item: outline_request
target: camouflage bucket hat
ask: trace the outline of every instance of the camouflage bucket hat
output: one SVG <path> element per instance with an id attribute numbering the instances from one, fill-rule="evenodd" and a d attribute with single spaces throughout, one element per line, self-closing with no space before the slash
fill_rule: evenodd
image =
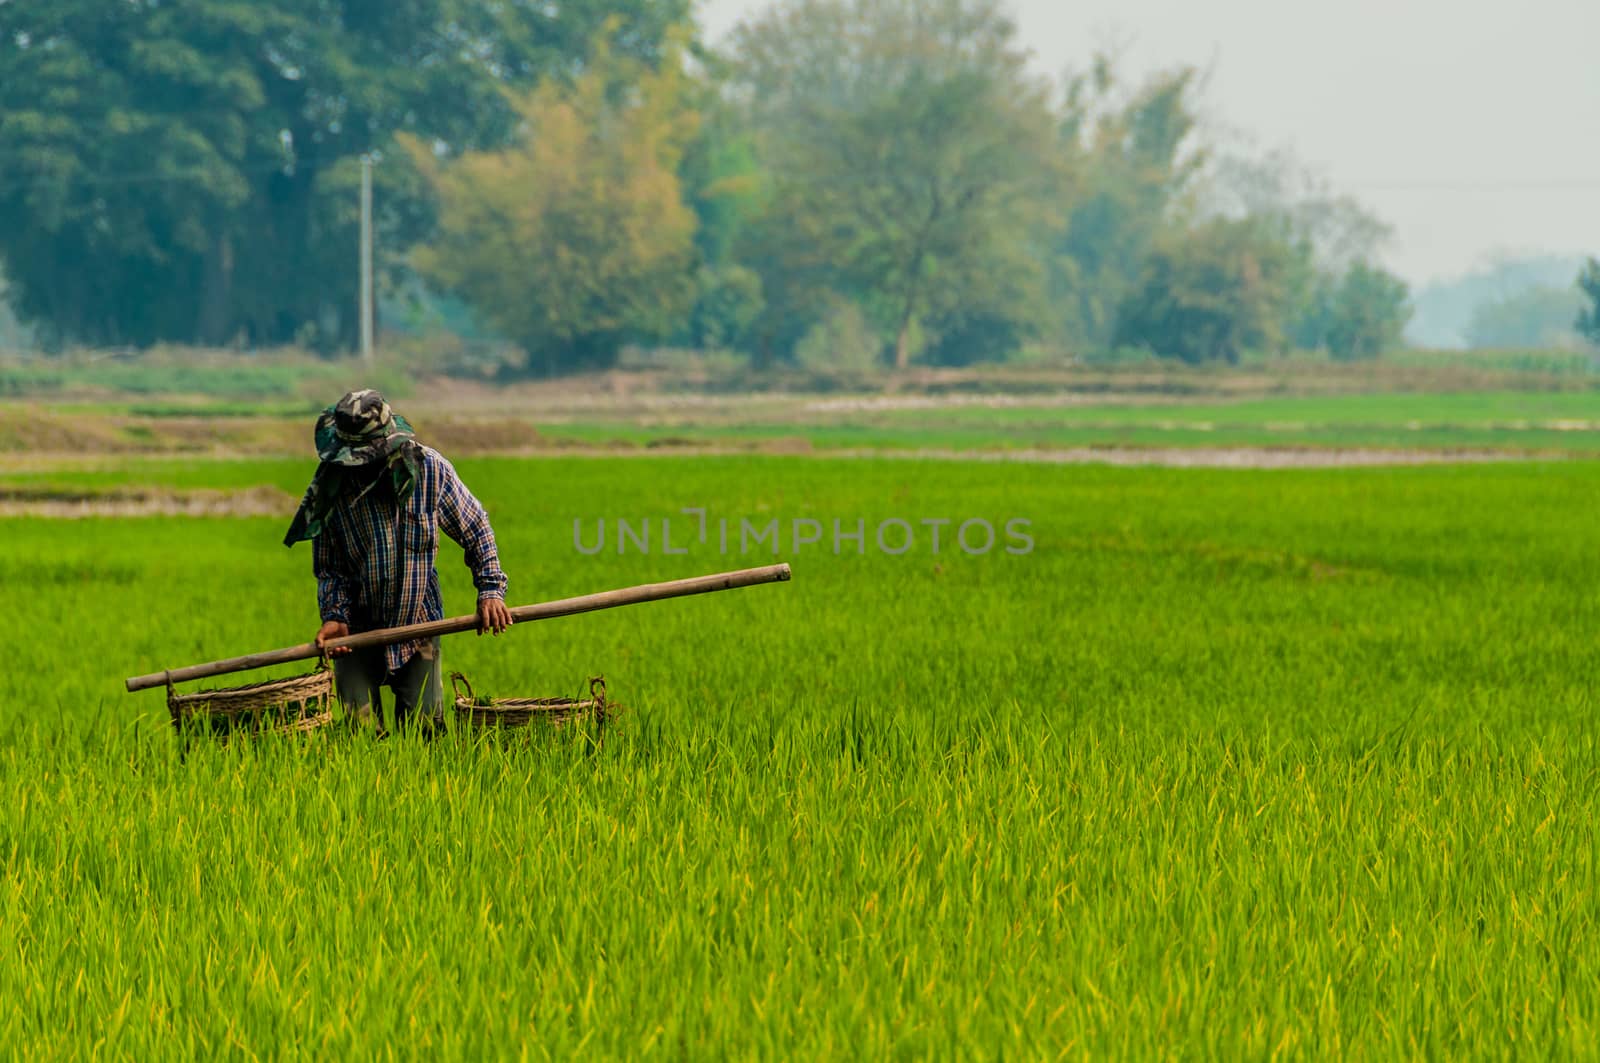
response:
<path id="1" fill-rule="evenodd" d="M 404 443 L 414 439 L 414 433 L 407 420 L 393 412 L 379 392 L 369 389 L 351 392 L 323 411 L 316 423 L 314 436 L 317 453 L 322 461 L 343 466 L 362 466 L 387 459 Z"/>

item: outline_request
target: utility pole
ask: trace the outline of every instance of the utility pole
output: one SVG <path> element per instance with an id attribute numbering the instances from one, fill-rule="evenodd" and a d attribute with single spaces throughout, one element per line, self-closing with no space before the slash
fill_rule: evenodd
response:
<path id="1" fill-rule="evenodd" d="M 372 157 L 370 153 L 361 156 L 362 167 L 360 221 L 360 349 L 363 360 L 370 364 L 373 358 L 374 304 L 373 274 L 372 189 Z"/>

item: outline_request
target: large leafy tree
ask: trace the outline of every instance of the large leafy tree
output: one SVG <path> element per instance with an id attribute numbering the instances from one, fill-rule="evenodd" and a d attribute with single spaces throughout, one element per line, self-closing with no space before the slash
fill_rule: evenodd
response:
<path id="1" fill-rule="evenodd" d="M 1216 219 L 1188 231 L 1169 234 L 1148 256 L 1140 281 L 1120 308 L 1115 342 L 1192 363 L 1219 361 L 1233 364 L 1248 350 L 1275 351 L 1285 345 L 1284 323 L 1291 304 L 1294 252 L 1271 228 L 1253 220 Z"/>
<path id="2" fill-rule="evenodd" d="M 1051 302 L 1055 309 L 1057 338 L 1069 347 L 1101 348 L 1112 341 L 1119 307 L 1137 285 L 1148 254 L 1179 217 L 1204 156 L 1196 144 L 1196 72 L 1185 68 L 1162 74 L 1126 95 L 1110 58 L 1099 57 L 1088 72 L 1069 77 L 1061 132 L 1073 154 L 1073 168 L 1079 179 L 1064 202 L 1066 219 L 1051 249 Z"/>
<path id="3" fill-rule="evenodd" d="M 1364 262 L 1357 262 L 1349 268 L 1331 294 L 1328 307 L 1326 344 L 1331 355 L 1340 360 L 1371 358 L 1400 345 L 1410 313 L 1408 286 L 1401 279 L 1382 269 Z"/>
<path id="4" fill-rule="evenodd" d="M 676 171 L 697 115 L 685 105 L 685 72 L 675 56 L 653 71 L 600 47 L 594 64 L 572 83 L 550 78 L 516 105 L 522 123 L 516 143 L 506 149 L 470 153 L 443 165 L 427 145 L 409 139 L 409 150 L 436 188 L 440 203 L 438 233 L 417 255 L 424 275 L 465 298 L 551 372 L 610 363 L 625 340 L 661 338 L 681 322 L 693 300 L 695 215 L 685 203 Z"/>
<path id="5" fill-rule="evenodd" d="M 727 75 L 726 62 L 714 54 L 700 57 L 705 74 L 690 86 L 690 104 L 700 117 L 695 135 L 686 147 L 679 169 L 685 200 L 696 216 L 695 248 L 698 258 L 696 305 L 672 339 L 702 349 L 742 349 L 748 345 L 751 328 L 765 305 L 761 277 L 737 257 L 752 220 L 760 214 L 764 185 L 754 138 L 723 90 Z"/>
<path id="6" fill-rule="evenodd" d="M 895 365 L 905 366 L 912 356 L 914 334 L 932 319 L 981 304 L 1007 312 L 1037 283 L 1038 257 L 1021 253 L 1044 213 L 1058 155 L 1047 85 L 1029 74 L 1013 25 L 995 0 L 786 0 L 735 33 L 736 74 L 771 182 L 767 220 L 757 228 L 783 230 L 782 242 L 765 241 L 761 273 L 767 288 L 767 335 L 794 331 L 773 326 L 773 319 L 793 319 L 791 299 L 818 306 L 824 301 L 810 285 L 799 291 L 794 278 L 823 275 L 860 302 L 893 339 Z"/>
<path id="7" fill-rule="evenodd" d="M 384 148 L 396 131 L 409 130 L 453 151 L 496 141 L 515 125 L 501 86 L 579 67 L 603 21 L 616 18 L 618 47 L 649 59 L 668 28 L 686 15 L 687 0 L 634 0 L 548 4 L 519 0 L 127 0 L 0 4 L 0 249 L 19 309 L 60 336 L 88 342 L 141 344 L 161 340 L 274 343 L 300 339 L 326 346 L 348 341 L 354 328 L 357 157 Z M 391 248 L 421 233 L 429 215 L 415 173 L 401 165 L 379 167 L 379 223 Z"/>
<path id="8" fill-rule="evenodd" d="M 1286 324 L 1288 342 L 1301 350 L 1325 350 L 1339 359 L 1369 357 L 1397 344 L 1409 313 L 1405 283 L 1372 264 L 1392 234 L 1390 227 L 1356 200 L 1333 192 L 1325 181 L 1284 150 L 1261 155 L 1221 155 L 1212 162 L 1204 195 L 1210 210 L 1227 217 L 1247 217 L 1294 250 L 1289 286 L 1291 306 Z"/>

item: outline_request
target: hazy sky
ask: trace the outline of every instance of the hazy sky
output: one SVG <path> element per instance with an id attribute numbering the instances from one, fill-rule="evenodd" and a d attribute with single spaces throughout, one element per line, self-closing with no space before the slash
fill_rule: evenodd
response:
<path id="1" fill-rule="evenodd" d="M 1339 191 L 1357 196 L 1396 228 L 1387 263 L 1413 282 L 1457 275 L 1501 253 L 1600 253 L 1600 32 L 1599 0 L 1010 0 L 1023 37 L 1042 69 L 1055 74 L 1110 46 L 1134 77 L 1185 63 L 1208 71 L 1204 102 L 1210 129 L 1228 135 L 1246 134 L 1262 148 L 1287 148 Z M 701 19 L 714 41 L 769 0 L 701 0 Z"/>

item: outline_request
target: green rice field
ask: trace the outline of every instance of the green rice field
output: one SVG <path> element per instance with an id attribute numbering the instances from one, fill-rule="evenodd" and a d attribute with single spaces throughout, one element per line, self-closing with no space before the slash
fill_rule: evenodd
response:
<path id="1" fill-rule="evenodd" d="M 658 412 L 644 423 L 589 414 L 556 415 L 544 430 L 549 437 L 603 445 L 617 442 L 659 446 L 663 441 L 709 445 L 802 439 L 813 448 L 999 449 L 1083 447 L 1173 448 L 1262 447 L 1306 449 L 1374 448 L 1438 451 L 1500 451 L 1508 453 L 1591 456 L 1600 450 L 1600 391 L 1294 395 L 1243 398 L 1220 396 L 1177 397 L 1064 395 L 1050 401 L 1028 396 L 944 396 L 814 398 L 739 410 L 711 419 L 700 409 Z"/>
<path id="2" fill-rule="evenodd" d="M 731 393 L 653 390 L 646 381 L 614 391 L 574 384 L 421 387 L 404 402 L 417 424 L 458 456 L 631 451 L 1008 451 L 1075 448 L 1166 449 L 1265 448 L 1311 452 L 1363 449 L 1434 453 L 1489 452 L 1545 458 L 1600 456 L 1600 392 L 1587 377 L 1556 378 L 1541 385 L 1475 387 L 1432 378 L 1392 381 L 1386 390 L 1359 378 L 1322 381 L 1323 390 L 1298 390 L 1295 378 L 1220 373 L 1193 377 L 1123 373 L 1085 379 L 1068 375 L 1045 378 L 1026 390 L 1011 380 L 1012 391 L 944 390 Z M 105 457 L 241 454 L 257 458 L 297 456 L 305 446 L 305 426 L 326 403 L 326 395 L 296 398 L 268 391 L 249 401 L 188 393 L 7 402 L 0 387 L 0 454 Z M 260 383 L 249 373 L 240 374 L 241 387 Z M 982 380 L 947 381 L 977 390 Z"/>
<path id="3" fill-rule="evenodd" d="M 1600 1054 L 1600 729 L 1596 723 L 1600 466 L 1585 461 L 1363 470 L 1200 470 L 752 457 L 464 458 L 456 464 L 494 519 L 514 604 L 787 560 L 794 582 L 524 625 L 498 638 L 447 638 L 444 663 L 494 695 L 567 695 L 601 672 L 625 710 L 597 748 L 578 733 L 379 740 L 338 727 L 307 737 L 196 745 L 180 758 L 161 692 L 124 693 L 124 676 L 307 641 L 317 624 L 309 547 L 282 548 L 283 520 L 262 517 L 0 518 L 0 581 L 9 623 L 0 736 L 0 1044 L 11 1058 L 1069 1058 L 1573 1058 Z M 63 486 L 303 489 L 308 461 L 141 462 L 33 473 Z M 779 547 L 719 548 L 720 520 L 780 525 Z M 457 547 L 441 547 L 447 614 L 471 611 L 471 587 Z M 958 526 L 981 519 L 999 533 L 987 553 L 962 549 Z M 616 549 L 616 520 L 654 527 L 650 550 Z M 915 534 L 903 554 L 878 549 L 876 530 L 899 519 Z M 1383 432 L 1404 432 L 1401 409 L 1371 414 Z M 685 507 L 707 510 L 706 543 Z"/>

